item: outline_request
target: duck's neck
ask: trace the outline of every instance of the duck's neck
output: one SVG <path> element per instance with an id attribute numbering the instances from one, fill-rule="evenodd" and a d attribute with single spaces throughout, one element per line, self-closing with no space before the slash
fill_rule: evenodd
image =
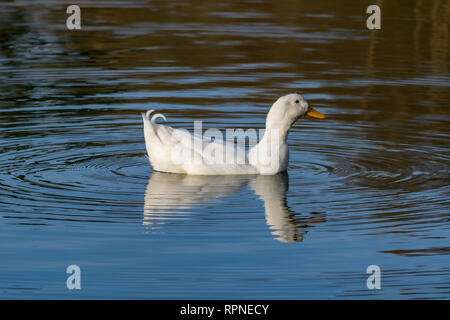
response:
<path id="1" fill-rule="evenodd" d="M 270 121 L 275 118 L 268 116 L 265 132 L 261 140 L 255 147 L 250 150 L 249 157 L 250 163 L 262 174 L 274 174 L 286 170 L 288 162 L 288 149 L 286 144 L 286 140 L 288 133 L 288 131 L 293 121 L 292 122 L 282 121 Z"/>
<path id="2" fill-rule="evenodd" d="M 260 143 L 265 142 L 266 144 L 268 140 L 277 142 L 280 146 L 286 143 L 287 138 L 290 127 L 280 126 L 267 126 L 265 130 L 263 137 L 260 142 Z"/>
<path id="3" fill-rule="evenodd" d="M 273 113 L 269 112 L 266 121 L 266 127 L 264 135 L 260 142 L 270 140 L 277 141 L 280 146 L 286 143 L 287 138 L 289 130 L 296 119 L 290 119 L 286 114 L 280 113 Z"/>

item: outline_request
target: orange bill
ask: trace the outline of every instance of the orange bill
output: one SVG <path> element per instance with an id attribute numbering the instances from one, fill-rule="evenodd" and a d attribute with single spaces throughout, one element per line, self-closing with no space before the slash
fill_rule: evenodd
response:
<path id="1" fill-rule="evenodd" d="M 323 119 L 327 117 L 323 114 L 319 112 L 312 108 L 309 108 L 306 114 L 306 116 L 308 116 L 314 118 Z"/>

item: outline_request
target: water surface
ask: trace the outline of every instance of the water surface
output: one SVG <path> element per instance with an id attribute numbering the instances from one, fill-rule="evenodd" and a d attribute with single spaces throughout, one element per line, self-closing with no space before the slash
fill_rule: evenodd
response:
<path id="1" fill-rule="evenodd" d="M 65 6 L 55 1 L 11 1 L 0 4 L 0 258 L 0 298 L 220 298 L 331 299 L 342 298 L 425 299 L 450 297 L 449 154 L 449 4 L 445 1 L 375 1 L 382 9 L 382 29 L 369 31 L 365 25 L 367 1 L 237 1 L 222 3 L 191 1 L 78 1 L 82 14 L 82 30 L 67 31 Z M 202 119 L 204 128 L 263 128 L 268 107 L 280 96 L 294 91 L 303 94 L 310 104 L 328 116 L 325 120 L 303 119 L 294 126 L 289 135 L 290 161 L 288 173 L 275 176 L 193 177 L 153 172 L 146 157 L 140 112 L 153 108 L 165 114 L 171 127 L 193 129 L 193 121 Z M 78 264 L 82 271 L 82 289 L 70 291 L 66 288 L 66 266 Z M 366 267 L 377 264 L 382 271 L 381 290 L 366 289 Z"/>

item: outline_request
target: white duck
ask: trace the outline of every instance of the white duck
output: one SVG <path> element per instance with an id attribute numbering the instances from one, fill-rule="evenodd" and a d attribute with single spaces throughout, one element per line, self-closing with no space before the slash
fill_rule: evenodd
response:
<path id="1" fill-rule="evenodd" d="M 214 140 L 190 134 L 187 130 L 173 128 L 154 122 L 159 117 L 166 119 L 162 114 L 156 114 L 150 119 L 151 110 L 143 114 L 145 142 L 149 160 L 154 170 L 163 172 L 178 173 L 194 175 L 222 175 L 245 174 L 256 174 L 271 175 L 286 171 L 289 159 L 288 148 L 286 142 L 288 131 L 297 119 L 306 116 L 323 119 L 324 115 L 310 107 L 300 94 L 289 94 L 279 98 L 269 110 L 266 121 L 266 129 L 262 139 L 246 153 L 244 148 L 229 142 Z"/>

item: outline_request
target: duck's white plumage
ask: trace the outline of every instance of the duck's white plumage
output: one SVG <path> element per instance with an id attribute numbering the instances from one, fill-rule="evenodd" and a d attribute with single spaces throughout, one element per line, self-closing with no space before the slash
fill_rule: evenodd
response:
<path id="1" fill-rule="evenodd" d="M 144 131 L 147 154 L 153 169 L 157 171 L 195 175 L 224 175 L 247 174 L 275 174 L 286 170 L 288 162 L 288 150 L 286 142 L 288 130 L 297 119 L 305 115 L 320 118 L 325 117 L 313 109 L 308 107 L 308 103 L 298 94 L 289 94 L 278 99 L 272 106 L 267 116 L 265 133 L 261 141 L 247 152 L 244 148 L 226 141 L 219 141 L 191 134 L 186 130 L 173 128 L 156 122 L 158 118 L 167 119 L 161 114 L 153 114 L 153 109 L 142 115 L 144 124 Z M 218 158 L 227 161 L 217 161 Z M 219 153 L 223 157 L 217 157 Z"/>

